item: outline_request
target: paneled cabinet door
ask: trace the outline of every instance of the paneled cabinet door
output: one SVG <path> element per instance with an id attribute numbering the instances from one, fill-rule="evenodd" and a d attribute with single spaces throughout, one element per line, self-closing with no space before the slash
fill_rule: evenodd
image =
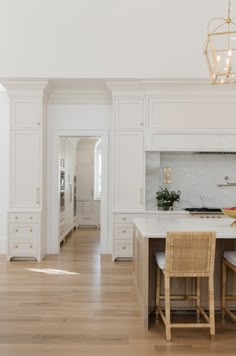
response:
<path id="1" fill-rule="evenodd" d="M 37 132 L 17 131 L 12 132 L 12 161 L 11 172 L 11 207 L 30 208 L 36 208 L 40 207 L 40 140 L 40 136 Z"/>
<path id="2" fill-rule="evenodd" d="M 143 138 L 143 132 L 116 131 L 115 138 L 115 209 L 144 209 L 143 197 L 144 163 Z"/>
<path id="3" fill-rule="evenodd" d="M 117 99 L 115 102 L 115 128 L 118 129 L 143 129 L 144 127 L 144 100 L 142 99 Z"/>

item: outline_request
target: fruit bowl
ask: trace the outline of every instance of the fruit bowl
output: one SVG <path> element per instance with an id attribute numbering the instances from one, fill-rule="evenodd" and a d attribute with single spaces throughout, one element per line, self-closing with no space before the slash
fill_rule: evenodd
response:
<path id="1" fill-rule="evenodd" d="M 228 216 L 236 219 L 236 207 L 231 207 L 233 208 L 226 208 L 222 209 L 223 213 Z M 236 227 L 236 220 L 230 225 Z"/>

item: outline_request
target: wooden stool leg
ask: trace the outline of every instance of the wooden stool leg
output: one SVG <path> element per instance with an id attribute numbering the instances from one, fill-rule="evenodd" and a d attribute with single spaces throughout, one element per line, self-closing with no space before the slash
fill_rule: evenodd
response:
<path id="1" fill-rule="evenodd" d="M 196 294 L 197 300 L 196 298 L 197 312 L 197 319 L 199 322 L 200 318 L 200 309 L 199 311 L 200 303 L 200 278 L 198 277 L 196 277 Z"/>
<path id="2" fill-rule="evenodd" d="M 165 319 L 166 337 L 167 341 L 170 341 L 171 339 L 171 335 L 170 318 L 170 278 L 165 276 Z"/>
<path id="3" fill-rule="evenodd" d="M 160 296 L 161 282 L 160 277 L 161 279 L 161 271 L 158 265 L 157 266 L 157 272 L 156 289 L 156 320 L 157 320 L 159 316 L 159 312 L 157 306 L 161 307 L 160 306 Z"/>
<path id="4" fill-rule="evenodd" d="M 226 266 L 223 261 L 222 266 L 222 306 L 221 304 L 222 312 L 222 320 L 224 320 L 225 314 L 225 303 L 226 287 Z"/>
<path id="5" fill-rule="evenodd" d="M 210 335 L 212 340 L 216 339 L 215 338 L 215 316 L 214 299 L 214 283 L 213 278 L 209 278 L 208 286 L 209 290 L 209 312 L 210 330 Z"/>

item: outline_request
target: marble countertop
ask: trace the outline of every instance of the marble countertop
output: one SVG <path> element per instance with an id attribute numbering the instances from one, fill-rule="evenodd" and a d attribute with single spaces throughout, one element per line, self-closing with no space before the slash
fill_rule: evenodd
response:
<path id="1" fill-rule="evenodd" d="M 171 210 L 167 211 L 159 210 L 135 210 L 119 209 L 115 209 L 114 208 L 113 213 L 129 214 L 152 214 L 156 215 L 160 214 L 164 215 L 173 214 L 181 215 L 181 214 L 185 215 L 189 215 L 189 212 L 185 210 Z"/>
<path id="2" fill-rule="evenodd" d="M 210 219 L 192 218 L 186 218 L 160 215 L 155 218 L 139 218 L 133 219 L 134 224 L 144 238 L 164 238 L 167 231 L 216 231 L 217 238 L 225 238 L 236 239 L 236 227 L 231 227 L 230 224 L 235 220 L 230 218 L 215 219 L 211 218 Z"/>

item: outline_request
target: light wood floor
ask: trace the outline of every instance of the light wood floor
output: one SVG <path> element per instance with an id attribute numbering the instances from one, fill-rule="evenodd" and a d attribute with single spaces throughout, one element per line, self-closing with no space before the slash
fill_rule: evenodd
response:
<path id="1" fill-rule="evenodd" d="M 21 261 L 6 262 L 5 256 L 0 256 L 0 356 L 7 356 L 76 356 L 80 355 L 97 356 L 115 356 L 188 355 L 236 355 L 236 324 L 230 321 L 223 323 L 219 320 L 216 329 L 216 341 L 212 343 L 208 338 L 208 330 L 174 330 L 172 342 L 166 342 L 163 325 L 154 323 L 149 331 L 144 331 L 140 317 L 139 308 L 132 280 L 132 262 L 123 262 L 111 263 L 111 256 L 99 256 L 99 236 L 97 230 L 78 229 L 70 236 L 62 247 L 60 255 L 47 257 L 43 262 Z M 27 270 L 31 268 L 46 268 L 57 269 L 80 273 L 75 275 L 57 275 L 40 273 Z"/>

